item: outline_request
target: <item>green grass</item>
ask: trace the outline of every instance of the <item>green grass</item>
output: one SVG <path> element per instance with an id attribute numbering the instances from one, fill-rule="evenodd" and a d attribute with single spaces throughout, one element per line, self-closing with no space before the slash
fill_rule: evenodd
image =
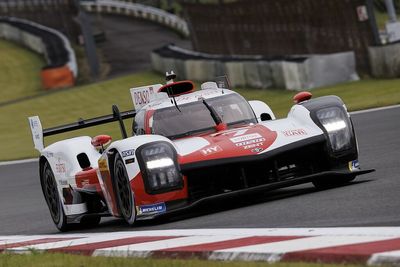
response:
<path id="1" fill-rule="evenodd" d="M 321 266 L 330 267 L 334 267 L 357 266 L 355 265 L 336 265 L 322 264 L 300 263 L 279 263 L 271 264 L 264 262 L 234 262 L 212 261 L 190 260 L 177 260 L 155 259 L 116 258 L 108 257 L 92 257 L 72 255 L 62 254 L 43 254 L 36 253 L 29 255 L 0 254 L 0 267 L 23 267 L 27 266 L 34 267 L 56 267 L 60 266 L 93 267 L 119 267 L 121 266 L 128 267 L 200 267 L 204 266 L 211 267 L 259 267 L 263 266 L 268 267 L 317 267 Z"/>
<path id="2" fill-rule="evenodd" d="M 34 157 L 39 155 L 33 148 L 32 140 L 27 120 L 27 116 L 39 115 L 44 128 L 76 121 L 80 118 L 88 118 L 111 113 L 111 104 L 118 104 L 121 111 L 133 108 L 128 88 L 150 84 L 163 83 L 163 77 L 150 72 L 144 72 L 89 85 L 81 86 L 32 99 L 11 105 L 0 107 L 0 138 L 2 145 L 0 152 L 0 160 L 9 160 Z M 343 98 L 349 110 L 356 110 L 400 103 L 400 79 L 391 80 L 367 80 L 318 89 L 311 91 L 316 96 L 334 94 Z M 237 89 L 237 91 L 245 96 L 248 100 L 257 99 L 267 102 L 278 117 L 285 117 L 292 105 L 292 97 L 296 92 L 280 90 Z M 110 134 L 115 140 L 120 138 L 119 126 L 115 123 L 110 124 L 59 135 L 46 139 L 46 145 L 58 140 L 73 136 L 86 135 L 93 136 L 99 134 Z M 127 131 L 130 132 L 132 120 L 126 120 Z"/>
<path id="3" fill-rule="evenodd" d="M 42 57 L 24 48 L 7 41 L 0 40 L 0 86 L 1 94 L 0 103 L 2 103 L 20 98 L 26 96 L 34 95 L 42 91 L 40 76 L 41 69 L 45 64 Z"/>

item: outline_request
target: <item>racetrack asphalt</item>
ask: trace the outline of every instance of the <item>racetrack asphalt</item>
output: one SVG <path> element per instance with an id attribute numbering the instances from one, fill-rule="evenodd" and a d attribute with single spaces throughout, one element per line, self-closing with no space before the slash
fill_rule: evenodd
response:
<path id="1" fill-rule="evenodd" d="M 360 176 L 350 185 L 322 191 L 318 191 L 310 184 L 283 189 L 257 196 L 250 196 L 246 199 L 220 202 L 210 202 L 205 206 L 197 208 L 186 214 L 165 219 L 147 222 L 140 222 L 133 228 L 126 226 L 121 220 L 109 218 L 103 220 L 97 228 L 80 230 L 82 232 L 104 232 L 138 230 L 168 229 L 215 228 L 230 228 L 313 227 L 380 226 L 400 226 L 400 144 L 399 140 L 400 126 L 400 107 L 389 109 L 357 114 L 352 116 L 358 138 L 360 153 L 359 159 L 362 169 L 375 168 L 376 172 Z M 40 188 L 37 162 L 31 162 L 4 166 L 0 166 L 0 235 L 21 234 L 49 234 L 58 232 L 53 224 Z"/>
<path id="2" fill-rule="evenodd" d="M 151 69 L 151 52 L 156 49 L 168 44 L 174 43 L 180 47 L 190 49 L 191 45 L 190 40 L 182 38 L 175 32 L 158 24 L 125 16 L 111 15 L 102 15 L 98 16 L 91 14 L 90 16 L 92 21 L 97 22 L 96 28 L 105 32 L 106 41 L 96 44 L 101 49 L 106 62 L 110 65 L 111 69 L 110 73 L 110 77 Z"/>

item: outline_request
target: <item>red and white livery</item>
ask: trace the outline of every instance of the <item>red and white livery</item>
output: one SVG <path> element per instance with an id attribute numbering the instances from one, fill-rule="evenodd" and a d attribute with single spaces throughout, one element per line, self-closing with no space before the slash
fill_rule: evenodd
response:
<path id="1" fill-rule="evenodd" d="M 268 105 L 260 101 L 247 101 L 239 94 L 213 82 L 205 82 L 198 91 L 191 81 L 173 82 L 173 73 L 168 75 L 166 86 L 159 84 L 130 89 L 136 110 L 121 112 L 113 105 L 113 114 L 43 130 L 39 118 L 35 116 L 29 119 L 35 146 L 40 152 L 40 179 L 44 195 L 54 222 L 59 230 L 64 231 L 73 223 L 96 225 L 102 216 L 122 217 L 130 226 L 136 221 L 184 210 L 205 201 L 217 201 L 222 198 L 246 195 L 309 182 L 318 187 L 336 186 L 350 181 L 359 175 L 373 170 L 361 170 L 358 161 L 358 147 L 351 119 L 341 99 L 335 96 L 328 96 L 311 99 L 310 93 L 301 93 L 295 96 L 295 104 L 285 119 L 276 119 Z M 113 141 L 105 134 L 94 137 L 82 136 L 56 142 L 44 148 L 42 139 L 46 136 L 111 122 L 118 122 L 121 129 L 122 139 Z M 123 120 L 133 117 L 132 135 L 128 137 Z"/>

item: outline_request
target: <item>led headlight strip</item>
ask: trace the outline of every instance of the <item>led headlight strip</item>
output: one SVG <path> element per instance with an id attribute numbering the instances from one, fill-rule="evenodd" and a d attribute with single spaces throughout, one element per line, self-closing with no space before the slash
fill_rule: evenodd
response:
<path id="1" fill-rule="evenodd" d="M 321 109 L 316 112 L 317 117 L 326 131 L 328 135 L 332 150 L 335 152 L 342 151 L 351 148 L 352 144 L 351 142 L 352 136 L 352 130 L 351 125 L 349 119 L 347 115 L 342 108 L 335 106 Z"/>
<path id="2" fill-rule="evenodd" d="M 138 149 L 137 154 L 147 192 L 151 194 L 161 193 L 174 190 L 183 186 L 183 181 L 182 176 L 179 170 L 179 166 L 177 162 L 177 155 L 175 150 L 171 144 L 161 141 L 147 144 Z"/>

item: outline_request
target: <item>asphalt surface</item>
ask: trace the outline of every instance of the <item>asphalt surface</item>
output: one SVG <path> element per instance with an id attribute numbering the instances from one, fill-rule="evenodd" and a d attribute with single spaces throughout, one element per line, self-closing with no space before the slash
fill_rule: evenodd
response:
<path id="1" fill-rule="evenodd" d="M 250 195 L 247 199 L 236 201 L 212 202 L 203 207 L 198 208 L 185 215 L 148 222 L 140 222 L 133 228 L 126 226 L 121 220 L 109 218 L 103 219 L 102 223 L 94 229 L 85 229 L 79 231 L 88 232 L 106 232 L 135 230 L 168 229 L 211 228 L 270 227 L 329 227 L 352 226 L 400 226 L 400 143 L 399 139 L 400 127 L 400 108 L 390 109 L 354 115 L 353 119 L 358 137 L 360 152 L 359 161 L 364 169 L 375 168 L 376 172 L 358 177 L 355 181 L 349 185 L 322 191 L 318 191 L 310 184 L 303 185 L 279 190 L 255 197 Z M 42 195 L 39 183 L 37 162 L 4 166 L 0 166 L 0 235 L 13 234 L 46 234 L 58 232 L 54 226 Z"/>
<path id="2" fill-rule="evenodd" d="M 158 24 L 129 17 L 114 15 L 89 15 L 97 32 L 104 32 L 106 37 L 104 42 L 97 43 L 97 46 L 101 49 L 106 62 L 111 66 L 110 75 L 114 76 L 151 69 L 151 60 L 150 55 L 153 50 L 161 47 L 167 44 L 173 43 L 183 48 L 191 49 L 191 45 L 190 40 L 181 38 L 176 32 Z"/>

